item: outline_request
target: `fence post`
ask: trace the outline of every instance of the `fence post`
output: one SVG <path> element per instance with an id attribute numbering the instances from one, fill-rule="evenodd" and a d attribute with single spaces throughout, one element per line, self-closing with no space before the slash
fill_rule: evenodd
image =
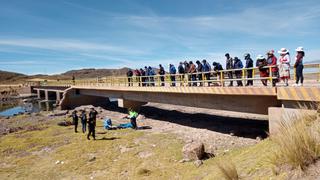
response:
<path id="1" fill-rule="evenodd" d="M 273 67 L 269 66 L 269 79 L 272 84 L 273 77 L 272 76 L 272 68 Z"/>
<path id="2" fill-rule="evenodd" d="M 222 88 L 224 85 L 224 79 L 223 75 L 224 75 L 223 71 L 220 71 L 220 81 Z M 218 71 L 218 73 L 219 73 L 219 72 Z"/>

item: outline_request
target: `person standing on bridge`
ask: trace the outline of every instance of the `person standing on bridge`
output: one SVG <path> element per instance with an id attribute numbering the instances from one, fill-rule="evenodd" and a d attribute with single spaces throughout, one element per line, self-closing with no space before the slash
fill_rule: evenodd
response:
<path id="1" fill-rule="evenodd" d="M 171 86 L 175 86 L 176 84 L 175 80 L 176 81 L 175 75 L 176 73 L 176 69 L 174 65 L 172 64 L 170 64 L 169 67 L 170 76 Z"/>
<path id="2" fill-rule="evenodd" d="M 305 53 L 303 47 L 298 47 L 296 50 L 297 54 L 296 57 L 296 61 L 294 66 L 296 73 L 295 71 L 296 77 L 296 84 L 293 86 L 302 86 L 303 84 L 304 77 L 303 76 L 303 67 L 304 69 L 303 63 L 303 59 L 305 55 Z M 299 82 L 300 80 L 300 84 Z"/>
<path id="3" fill-rule="evenodd" d="M 276 66 L 274 67 L 271 68 L 272 73 L 272 77 L 276 79 L 272 79 L 272 86 L 275 87 L 277 82 L 278 82 L 278 68 L 276 65 L 277 65 L 277 59 L 274 54 L 274 50 L 270 50 L 267 54 L 268 58 L 267 57 L 267 62 L 268 66 Z M 275 78 L 276 76 L 277 78 Z"/>
<path id="4" fill-rule="evenodd" d="M 289 86 L 288 81 L 290 78 L 290 56 L 289 51 L 285 48 L 281 48 L 281 50 L 277 52 L 280 54 L 279 63 L 279 71 L 280 79 L 284 80 L 285 86 Z"/>
<path id="5" fill-rule="evenodd" d="M 239 86 L 243 86 L 242 79 L 242 70 L 241 70 L 243 67 L 243 65 L 241 61 L 238 57 L 235 57 L 234 60 L 234 69 L 238 69 L 235 71 L 235 73 L 237 80 L 237 84 L 238 88 Z"/>
<path id="6" fill-rule="evenodd" d="M 197 86 L 197 82 L 195 82 L 196 80 L 196 73 L 195 75 L 196 71 L 196 67 L 191 60 L 189 63 L 190 67 L 189 68 L 189 73 L 191 77 L 192 85 L 193 86 Z"/>
<path id="7" fill-rule="evenodd" d="M 203 65 L 203 72 L 205 72 L 204 75 L 206 81 L 207 81 L 208 85 L 209 87 L 211 83 L 210 80 L 210 74 L 211 68 L 210 64 L 205 60 L 207 59 L 203 59 L 202 61 Z"/>
<path id="8" fill-rule="evenodd" d="M 128 85 L 128 86 L 132 86 L 133 85 L 132 82 L 133 71 L 130 69 L 127 71 Z"/>
<path id="9" fill-rule="evenodd" d="M 88 124 L 89 130 L 87 137 L 88 140 L 90 140 L 90 135 L 92 135 L 92 136 L 95 141 L 95 133 L 96 121 L 96 117 L 98 113 L 97 112 L 94 108 L 91 108 L 89 114 Z"/>
<path id="10" fill-rule="evenodd" d="M 142 86 L 146 86 L 146 78 L 145 75 L 146 77 L 146 72 L 141 68 L 140 67 L 140 72 L 141 76 Z"/>
<path id="11" fill-rule="evenodd" d="M 82 126 L 82 132 L 85 133 L 86 132 L 87 122 L 87 118 L 86 111 L 84 110 L 81 111 L 81 117 L 80 115 Z"/>
<path id="12" fill-rule="evenodd" d="M 78 118 L 77 112 L 75 109 L 72 113 L 72 116 L 74 128 L 75 133 L 79 132 L 77 130 L 78 125 L 78 121 L 79 117 Z"/>
<path id="13" fill-rule="evenodd" d="M 223 75 L 224 77 L 224 73 L 220 74 L 222 73 L 218 72 L 223 70 L 223 68 L 221 64 L 217 62 L 213 62 L 212 64 L 213 66 L 213 70 L 214 72 L 217 76 L 217 80 L 220 80 L 224 78 Z M 224 82 L 223 84 L 220 84 L 220 86 L 224 86 Z"/>
<path id="14" fill-rule="evenodd" d="M 265 68 L 266 65 L 267 67 L 267 62 L 264 56 L 260 55 L 257 56 L 256 67 L 258 67 L 260 74 L 261 79 L 262 77 L 261 81 L 264 86 L 267 86 L 267 79 L 265 79 L 269 76 L 268 72 L 268 68 Z"/>
<path id="15" fill-rule="evenodd" d="M 247 74 L 247 77 L 248 79 L 253 78 L 253 71 L 254 70 L 248 68 L 252 68 L 253 68 L 253 60 L 251 58 L 249 53 L 247 53 L 244 55 L 245 61 L 246 59 L 246 64 L 247 65 L 244 67 L 249 69 L 246 70 Z M 251 79 L 252 80 L 247 80 L 247 82 L 245 86 L 253 86 L 253 80 Z"/>
<path id="16" fill-rule="evenodd" d="M 154 77 L 156 74 L 154 70 L 150 65 L 148 68 L 148 74 L 149 72 L 148 76 L 150 76 L 150 86 L 155 86 L 154 79 Z"/>
<path id="17" fill-rule="evenodd" d="M 160 63 L 159 65 L 159 72 L 161 84 L 161 86 L 165 86 L 164 79 L 165 81 L 165 71 L 162 65 Z"/>
<path id="18" fill-rule="evenodd" d="M 199 60 L 196 61 L 197 67 L 197 71 L 198 75 L 197 73 L 198 79 L 200 82 L 200 86 L 203 86 L 202 79 L 203 81 L 203 66 L 200 62 Z"/>
<path id="19" fill-rule="evenodd" d="M 233 73 L 232 69 L 234 69 L 234 62 L 232 58 L 231 58 L 229 53 L 227 53 L 225 54 L 226 60 L 226 70 L 232 70 L 227 72 L 229 80 L 230 78 L 230 82 L 229 86 L 233 86 L 233 80 L 232 82 L 233 77 Z"/>
<path id="20" fill-rule="evenodd" d="M 134 73 L 136 77 L 137 83 L 138 81 L 138 86 L 141 86 L 141 75 L 140 70 L 136 69 L 134 72 Z"/>
<path id="21" fill-rule="evenodd" d="M 183 66 L 183 62 L 180 62 L 178 67 L 178 71 L 180 79 L 180 86 L 184 86 L 183 85 L 184 78 L 185 70 Z"/>

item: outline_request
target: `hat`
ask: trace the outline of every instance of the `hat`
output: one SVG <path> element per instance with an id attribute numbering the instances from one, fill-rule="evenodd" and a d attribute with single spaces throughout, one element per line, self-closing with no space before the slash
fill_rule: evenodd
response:
<path id="1" fill-rule="evenodd" d="M 251 55 L 249 53 L 245 53 L 244 56 L 245 57 L 247 57 Z"/>
<path id="2" fill-rule="evenodd" d="M 274 50 L 271 50 L 266 53 L 268 54 L 274 54 Z"/>
<path id="3" fill-rule="evenodd" d="M 260 55 L 259 55 L 255 58 L 258 60 L 265 59 L 264 56 Z"/>
<path id="4" fill-rule="evenodd" d="M 230 56 L 229 53 L 226 53 L 225 56 Z"/>
<path id="5" fill-rule="evenodd" d="M 304 52 L 304 48 L 302 47 L 298 47 L 296 50 L 296 52 Z"/>
<path id="6" fill-rule="evenodd" d="M 281 48 L 280 52 L 279 50 L 278 53 L 282 54 L 286 54 L 290 52 L 285 48 Z"/>

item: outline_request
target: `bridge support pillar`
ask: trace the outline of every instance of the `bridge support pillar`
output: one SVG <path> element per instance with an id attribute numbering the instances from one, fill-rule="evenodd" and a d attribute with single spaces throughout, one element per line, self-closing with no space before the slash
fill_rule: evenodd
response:
<path id="1" fill-rule="evenodd" d="M 316 114 L 317 111 L 316 110 L 298 109 L 291 108 L 277 107 L 270 107 L 269 109 L 268 107 L 268 112 L 269 128 L 269 132 L 271 136 L 277 134 L 278 131 L 279 133 L 279 129 L 281 122 L 292 121 L 293 121 L 298 117 L 300 117 L 304 115 L 312 114 Z"/>
<path id="2" fill-rule="evenodd" d="M 118 106 L 124 108 L 131 108 L 136 111 L 139 111 L 141 106 L 147 104 L 147 102 L 133 101 L 132 100 L 118 99 Z"/>
<path id="3" fill-rule="evenodd" d="M 59 104 L 60 100 L 61 100 L 60 96 L 60 92 L 58 90 L 56 93 L 56 104 Z"/>
<path id="4" fill-rule="evenodd" d="M 40 90 L 39 89 L 35 91 L 37 91 L 37 98 L 40 99 L 41 97 Z"/>
<path id="5" fill-rule="evenodd" d="M 49 93 L 46 89 L 44 92 L 45 92 L 45 100 L 48 101 L 49 99 Z"/>

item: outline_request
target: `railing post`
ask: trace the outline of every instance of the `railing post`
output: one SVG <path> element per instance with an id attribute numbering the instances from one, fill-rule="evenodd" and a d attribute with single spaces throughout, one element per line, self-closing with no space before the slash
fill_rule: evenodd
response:
<path id="1" fill-rule="evenodd" d="M 269 79 L 272 84 L 273 77 L 272 76 L 272 68 L 273 67 L 269 66 Z"/>
<path id="2" fill-rule="evenodd" d="M 243 84 L 247 83 L 245 81 L 245 73 L 246 69 L 242 69 L 242 80 Z"/>
<path id="3" fill-rule="evenodd" d="M 253 68 L 252 71 L 252 82 L 251 80 L 252 84 L 255 79 L 255 68 Z"/>
<path id="4" fill-rule="evenodd" d="M 293 76 L 295 76 L 293 78 L 295 82 L 296 80 L 296 68 L 294 66 L 293 72 Z"/>
<path id="5" fill-rule="evenodd" d="M 223 71 L 220 71 L 220 81 L 222 88 L 224 85 L 224 79 L 223 75 L 224 75 Z M 219 73 L 219 72 L 218 71 L 218 73 Z"/>

